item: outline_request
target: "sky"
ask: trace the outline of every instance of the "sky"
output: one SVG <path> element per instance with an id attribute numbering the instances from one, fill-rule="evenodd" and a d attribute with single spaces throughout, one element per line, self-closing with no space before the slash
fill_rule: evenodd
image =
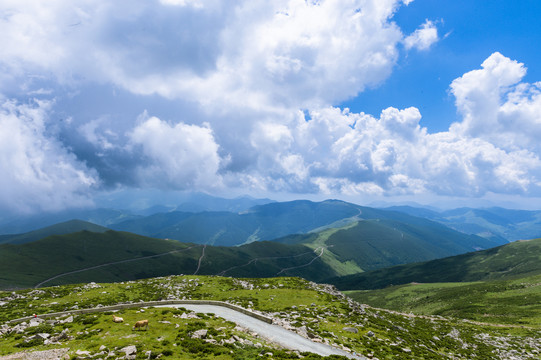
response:
<path id="1" fill-rule="evenodd" d="M 536 209 L 541 198 L 541 86 L 541 2 L 537 0 L 494 1 L 464 0 L 234 0 L 135 0 L 123 1 L 79 0 L 5 0 L 0 3 L 0 195 L 0 213 L 32 213 L 98 205 L 105 199 L 148 197 L 148 204 L 184 192 L 201 192 L 224 197 L 247 195 L 281 200 L 338 198 L 358 203 L 413 201 L 444 206 L 498 205 Z"/>

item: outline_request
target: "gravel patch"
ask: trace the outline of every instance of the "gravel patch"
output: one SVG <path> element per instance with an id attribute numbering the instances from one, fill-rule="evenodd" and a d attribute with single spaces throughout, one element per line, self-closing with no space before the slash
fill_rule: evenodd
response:
<path id="1" fill-rule="evenodd" d="M 65 359 L 64 355 L 65 356 L 69 350 L 69 348 L 62 348 L 58 349 L 54 349 L 41 351 L 25 352 L 21 352 L 4 356 L 0 356 L 0 360 L 58 360 Z"/>

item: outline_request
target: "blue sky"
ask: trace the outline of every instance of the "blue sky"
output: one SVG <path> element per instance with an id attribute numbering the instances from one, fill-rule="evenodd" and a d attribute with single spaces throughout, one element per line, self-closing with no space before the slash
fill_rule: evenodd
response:
<path id="1" fill-rule="evenodd" d="M 340 106 L 348 106 L 354 111 L 363 111 L 376 114 L 390 106 L 401 107 L 415 106 L 419 108 L 423 116 L 421 123 L 430 132 L 446 131 L 451 123 L 460 120 L 456 113 L 453 96 L 448 93 L 450 83 L 456 78 L 469 71 L 478 67 L 492 52 L 498 51 L 508 57 L 523 63 L 529 68 L 524 80 L 528 82 L 536 82 L 541 80 L 541 66 L 538 65 L 541 58 L 541 40 L 541 23 L 535 19 L 541 14 L 541 2 L 535 0 L 515 1 L 498 0 L 489 2 L 460 0 L 450 1 L 417 0 L 399 10 L 393 18 L 405 33 L 413 32 L 426 18 L 437 22 L 439 36 L 443 38 L 431 47 L 429 51 L 411 52 L 402 55 L 393 71 L 393 75 L 383 84 L 354 98 L 344 101 Z"/>
<path id="2" fill-rule="evenodd" d="M 315 1 L 294 0 L 260 1 L 181 0 L 85 1 L 54 0 L 46 3 L 9 0 L 0 3 L 0 147 L 0 211 L 7 213 L 52 211 L 75 207 L 99 205 L 100 199 L 126 198 L 126 193 L 151 206 L 152 197 L 194 191 L 229 197 L 245 194 L 282 200 L 339 198 L 359 203 L 408 201 L 445 206 L 477 206 L 498 205 L 535 208 L 541 194 L 541 65 L 540 1 L 327 0 Z"/>

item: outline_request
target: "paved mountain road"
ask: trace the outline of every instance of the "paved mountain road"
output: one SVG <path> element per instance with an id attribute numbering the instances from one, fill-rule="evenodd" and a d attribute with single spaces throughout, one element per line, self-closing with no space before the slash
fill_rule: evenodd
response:
<path id="1" fill-rule="evenodd" d="M 336 355 L 342 355 L 352 359 L 361 359 L 366 360 L 367 358 L 349 353 L 340 349 L 324 344 L 314 342 L 280 326 L 266 323 L 262 321 L 228 308 L 222 306 L 210 305 L 188 304 L 183 304 L 179 305 L 163 305 L 163 307 L 181 307 L 193 311 L 205 313 L 212 313 L 227 320 L 235 322 L 242 327 L 254 332 L 258 333 L 261 338 L 285 348 L 302 352 L 312 352 L 323 356 Z"/>

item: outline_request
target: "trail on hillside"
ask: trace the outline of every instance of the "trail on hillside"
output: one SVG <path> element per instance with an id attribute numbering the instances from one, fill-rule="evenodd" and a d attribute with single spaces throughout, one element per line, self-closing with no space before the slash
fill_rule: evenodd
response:
<path id="1" fill-rule="evenodd" d="M 205 250 L 207 246 L 206 243 L 203 247 L 202 251 L 202 255 L 200 257 L 198 261 L 198 265 L 196 270 L 193 275 L 195 275 L 199 272 L 201 265 L 201 263 L 205 255 Z"/>
<path id="2" fill-rule="evenodd" d="M 72 271 L 59 274 L 53 277 L 47 279 L 41 282 L 34 286 L 34 288 L 39 288 L 44 284 L 51 281 L 61 277 L 90 270 L 93 270 L 99 268 L 118 264 L 131 262 L 160 257 L 175 253 L 182 252 L 193 248 L 202 245 L 196 245 L 183 249 L 175 250 L 164 253 L 153 255 L 140 257 L 102 264 L 94 266 Z"/>
<path id="3" fill-rule="evenodd" d="M 247 266 L 258 261 L 259 260 L 268 260 L 283 259 L 287 259 L 299 257 L 310 254 L 313 254 L 317 249 L 313 251 L 310 251 L 299 254 L 290 256 L 278 257 L 260 257 L 252 259 L 248 262 L 244 264 L 231 267 L 216 274 L 216 276 L 223 276 L 228 272 L 235 269 Z M 320 256 L 315 257 L 317 258 L 312 259 L 309 263 L 310 264 L 316 259 Z M 308 265 L 306 264 L 304 265 L 298 267 L 303 267 Z"/>
<path id="4" fill-rule="evenodd" d="M 318 251 L 316 250 L 321 250 L 319 255 L 318 255 L 309 262 L 306 264 L 301 265 L 293 267 L 285 268 L 281 269 L 276 275 L 279 275 L 287 271 L 304 267 L 311 265 L 312 263 L 323 255 L 325 248 L 326 247 L 319 247 L 315 249 L 314 252 L 315 253 Z"/>
<path id="5" fill-rule="evenodd" d="M 150 259 L 164 256 L 180 252 L 186 251 L 195 247 L 202 246 L 202 253 L 198 260 L 198 265 L 193 275 L 197 275 L 201 268 L 202 262 L 205 256 L 205 251 L 208 244 L 202 245 L 198 244 L 184 249 L 175 250 L 159 254 L 117 261 L 93 266 L 63 273 L 56 275 L 41 282 L 34 286 L 34 288 L 38 288 L 51 281 L 65 276 L 96 269 L 113 265 Z M 290 259 L 305 256 L 311 254 L 317 254 L 316 256 L 306 263 L 301 265 L 285 268 L 281 268 L 279 272 L 275 275 L 279 275 L 285 272 L 296 269 L 306 267 L 310 265 L 324 254 L 326 248 L 324 245 L 313 250 L 299 254 L 290 256 L 260 257 L 252 259 L 244 264 L 231 267 L 216 274 L 216 276 L 223 276 L 230 271 L 239 268 L 247 266 L 261 260 L 267 260 Z"/>

